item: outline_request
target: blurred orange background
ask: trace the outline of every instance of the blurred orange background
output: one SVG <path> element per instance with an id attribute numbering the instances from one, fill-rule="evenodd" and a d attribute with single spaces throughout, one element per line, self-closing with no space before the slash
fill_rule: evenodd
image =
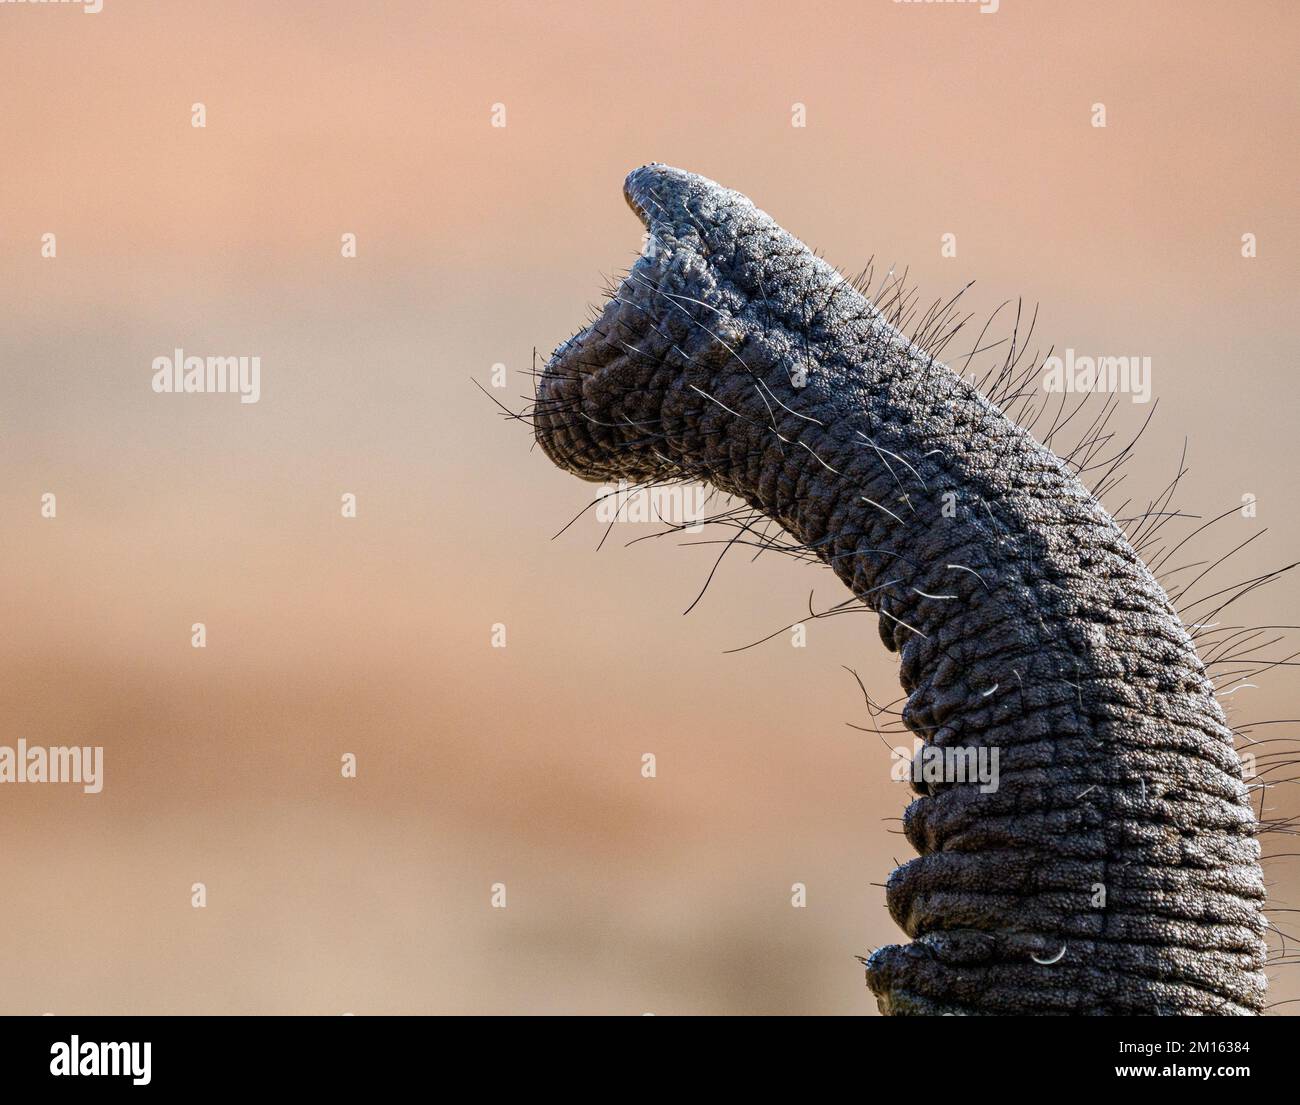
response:
<path id="1" fill-rule="evenodd" d="M 0 977 L 4 1013 L 875 1013 L 855 956 L 898 938 L 878 883 L 912 851 L 896 830 L 908 794 L 868 721 L 847 664 L 882 701 L 900 693 L 870 614 L 810 622 L 807 648 L 744 645 L 844 596 L 829 572 L 777 558 L 732 557 L 685 621 L 718 549 L 632 541 L 650 527 L 581 522 L 552 541 L 593 490 L 555 470 L 473 385 L 507 365 L 506 403 L 521 407 L 531 365 L 576 328 L 640 247 L 640 229 L 620 195 L 624 173 L 650 159 L 690 168 L 740 190 L 843 269 L 908 267 L 927 304 L 965 285 L 976 323 L 949 351 L 965 353 L 990 311 L 1009 297 L 1041 304 L 1036 337 L 1045 348 L 1151 356 L 1159 411 L 1112 506 L 1157 494 L 1190 441 L 1181 508 L 1207 517 L 1257 495 L 1258 517 L 1231 516 L 1185 550 L 1208 562 L 1266 526 L 1270 530 L 1206 583 L 1224 586 L 1286 562 L 1300 545 L 1296 498 L 1297 8 L 1283 2 L 1223 3 L 955 4 L 482 4 L 108 0 L 96 16 L 69 5 L 0 5 L 0 67 L 7 76 L 0 197 L 0 374 L 2 743 L 104 745 L 105 790 L 12 785 L 0 789 L 0 920 L 9 948 Z M 191 353 L 260 355 L 262 400 L 153 394 L 151 361 L 179 346 Z M 1295 679 L 1280 668 L 1225 701 L 1233 721 L 1294 717 Z M 1289 577 L 1230 611 L 1233 623 L 1296 621 L 1298 585 Z M 1300 860 L 1267 865 L 1276 908 L 1300 906 Z M 1300 975 L 1275 969 L 1272 1002 L 1300 998 Z M 1300 814 L 1290 786 L 1266 794 L 1269 817 Z M 1149 409 L 1122 403 L 1119 420 L 1134 429 Z M 491 884 L 506 883 L 508 909 L 491 908 Z M 656 753 L 658 778 L 641 778 L 642 753 Z M 40 517 L 43 493 L 57 494 L 57 519 Z M 207 648 L 190 647 L 193 622 L 207 624 Z M 790 908 L 793 883 L 807 885 L 807 908 Z M 343 493 L 357 495 L 358 517 L 340 517 Z M 1240 256 L 1244 233 L 1258 236 L 1258 258 Z M 343 754 L 357 755 L 358 778 L 341 778 Z M 41 258 L 43 234 L 57 235 L 57 259 Z M 207 908 L 191 908 L 193 883 L 207 885 Z"/>

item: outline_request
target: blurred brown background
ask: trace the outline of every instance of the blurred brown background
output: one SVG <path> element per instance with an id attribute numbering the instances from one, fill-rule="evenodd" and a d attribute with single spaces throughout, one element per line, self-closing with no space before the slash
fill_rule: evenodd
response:
<path id="1" fill-rule="evenodd" d="M 0 461 L 1 743 L 105 745 L 106 787 L 7 786 L 0 790 L 4 1013 L 875 1012 L 854 956 L 899 938 L 876 885 L 911 849 L 893 830 L 907 795 L 866 721 L 848 664 L 879 699 L 899 693 L 870 614 L 811 623 L 805 650 L 783 638 L 732 656 L 722 651 L 747 643 L 843 596 L 828 572 L 777 558 L 729 561 L 690 619 L 682 619 L 717 551 L 630 540 L 648 529 L 583 522 L 551 541 L 592 489 L 555 471 L 471 384 L 506 363 L 516 407 L 532 360 L 569 335 L 641 244 L 619 188 L 626 170 L 653 159 L 692 168 L 740 190 L 844 269 L 907 264 L 927 303 L 977 277 L 964 353 L 987 313 L 1009 296 L 1039 303 L 1043 347 L 1151 356 L 1159 410 L 1121 494 L 1147 501 L 1174 473 L 1185 436 L 1191 442 L 1182 508 L 1208 516 L 1256 494 L 1258 518 L 1231 517 L 1189 550 L 1210 561 L 1266 525 L 1216 585 L 1282 564 L 1300 548 L 1295 482 L 1297 9 L 1288 3 L 1001 4 L 1001 11 L 876 1 L 820 5 L 566 4 L 289 3 L 108 0 L 96 16 L 69 5 L 0 5 L 0 70 L 7 74 L 0 187 Z M 153 394 L 150 362 L 174 349 L 262 357 L 262 400 Z M 1294 677 L 1275 672 L 1227 700 L 1233 721 L 1296 716 Z M 1233 611 L 1231 621 L 1294 622 L 1300 606 L 1290 578 Z M 1300 860 L 1268 865 L 1277 907 L 1300 906 Z M 1278 969 L 1271 1000 L 1300 997 L 1300 974 Z M 1270 816 L 1300 812 L 1286 786 L 1268 792 Z M 508 884 L 508 909 L 490 908 L 492 883 Z M 341 493 L 358 495 L 358 518 L 340 518 Z M 191 883 L 207 884 L 208 908 L 190 908 Z M 39 517 L 44 492 L 58 495 L 58 519 Z M 343 753 L 358 755 L 359 778 L 340 778 Z M 808 908 L 790 908 L 792 883 L 807 884 Z M 639 777 L 645 751 L 658 755 L 658 778 Z M 1257 234 L 1259 257 L 1242 259 L 1241 234 Z M 358 235 L 358 257 L 340 257 L 341 234 Z M 189 645 L 195 621 L 208 625 L 208 648 Z M 57 234 L 57 260 L 39 256 L 44 233 Z M 1123 425 L 1134 427 L 1148 409 L 1122 404 Z M 508 648 L 489 647 L 495 622 L 507 624 Z M 958 257 L 940 257 L 942 234 L 957 235 Z M 1106 104 L 1108 128 L 1089 125 L 1094 102 Z M 206 104 L 207 128 L 191 127 L 192 103 Z"/>

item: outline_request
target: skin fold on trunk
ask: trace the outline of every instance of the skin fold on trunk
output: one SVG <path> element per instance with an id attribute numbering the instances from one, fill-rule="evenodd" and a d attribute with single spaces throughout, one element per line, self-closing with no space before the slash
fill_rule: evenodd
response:
<path id="1" fill-rule="evenodd" d="M 919 855 L 889 874 L 887 908 L 912 942 L 878 949 L 867 959 L 866 980 L 886 1014 L 1259 1014 L 1265 1000 L 1264 889 L 1256 827 L 1230 732 L 1194 645 L 1165 593 L 1110 516 L 1064 463 L 958 375 L 901 334 L 863 294 L 743 196 L 690 172 L 649 164 L 628 175 L 624 196 L 648 229 L 647 247 L 594 323 L 558 347 L 539 381 L 532 417 L 537 439 L 555 464 L 588 481 L 704 481 L 767 514 L 824 562 L 879 618 L 880 637 L 899 656 L 904 724 L 930 748 L 997 752 L 997 789 L 947 779 L 918 783 L 903 828 Z"/>

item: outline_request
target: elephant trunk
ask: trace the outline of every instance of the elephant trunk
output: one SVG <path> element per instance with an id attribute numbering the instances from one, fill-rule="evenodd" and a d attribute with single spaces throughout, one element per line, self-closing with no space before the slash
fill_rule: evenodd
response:
<path id="1" fill-rule="evenodd" d="M 1264 1002 L 1263 889 L 1256 828 L 1229 731 L 1193 644 L 1163 590 L 1112 519 L 1063 463 L 955 373 L 903 336 L 870 301 L 744 198 L 696 175 L 649 165 L 630 175 L 624 192 L 649 231 L 647 248 L 595 323 L 558 348 L 540 383 L 534 417 L 538 439 L 555 463 L 589 480 L 701 479 L 750 503 L 818 555 L 879 618 L 880 637 L 900 658 L 904 724 L 923 742 L 917 797 L 904 813 L 904 832 L 920 855 L 892 872 L 886 887 L 889 911 L 913 942 L 879 949 L 867 961 L 867 980 L 885 1014 L 1259 1013 Z"/>

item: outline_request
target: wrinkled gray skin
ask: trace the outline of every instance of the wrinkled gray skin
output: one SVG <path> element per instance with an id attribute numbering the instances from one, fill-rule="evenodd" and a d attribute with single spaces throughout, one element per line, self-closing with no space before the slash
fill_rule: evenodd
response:
<path id="1" fill-rule="evenodd" d="M 999 748 L 1000 787 L 987 795 L 971 784 L 922 784 L 903 821 L 917 856 L 888 877 L 888 910 L 913 942 L 875 950 L 866 965 L 867 981 L 886 1014 L 1257 1014 L 1264 1004 L 1263 887 L 1255 825 L 1229 731 L 1194 646 L 1163 591 L 1109 515 L 1059 460 L 958 376 L 894 330 L 871 303 L 746 198 L 692 173 L 650 164 L 627 177 L 625 195 L 653 241 L 594 323 L 558 348 L 539 383 L 536 437 L 554 463 L 588 481 L 701 479 L 752 504 L 817 553 L 878 617 L 884 645 L 899 653 L 905 724 L 928 743 Z M 955 518 L 941 509 L 951 491 Z"/>

